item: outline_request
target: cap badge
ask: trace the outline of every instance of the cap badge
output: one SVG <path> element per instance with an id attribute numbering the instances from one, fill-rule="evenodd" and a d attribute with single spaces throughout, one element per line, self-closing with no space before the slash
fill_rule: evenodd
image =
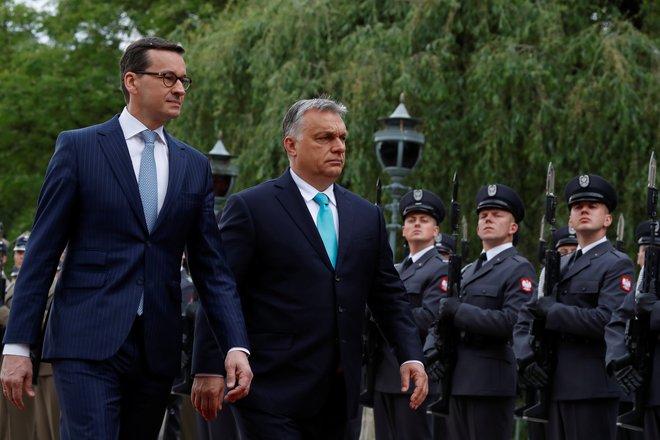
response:
<path id="1" fill-rule="evenodd" d="M 575 235 L 576 233 L 575 229 L 569 225 L 568 230 L 569 235 Z"/>
<path id="2" fill-rule="evenodd" d="M 418 202 L 422 200 L 423 196 L 423 190 L 421 189 L 416 189 L 414 190 L 413 191 L 413 196 L 414 200 Z"/>
<path id="3" fill-rule="evenodd" d="M 494 184 L 490 184 L 487 189 L 487 193 L 489 197 L 493 197 L 496 195 L 497 191 L 497 186 Z"/>
<path id="4" fill-rule="evenodd" d="M 590 180 L 588 175 L 583 175 L 579 176 L 579 186 L 583 188 L 585 188 L 589 186 Z"/>

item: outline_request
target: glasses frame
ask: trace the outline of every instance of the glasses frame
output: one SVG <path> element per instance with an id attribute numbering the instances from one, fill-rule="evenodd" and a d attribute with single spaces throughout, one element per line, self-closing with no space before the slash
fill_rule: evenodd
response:
<path id="1" fill-rule="evenodd" d="M 184 90 L 188 90 L 192 83 L 192 79 L 186 76 L 182 77 L 176 76 L 173 72 L 169 71 L 160 72 L 139 70 L 134 72 L 134 73 L 142 75 L 148 75 L 160 77 L 165 87 L 171 88 L 175 85 L 177 81 L 180 81 L 183 86 Z M 175 79 L 173 83 L 168 85 L 167 80 L 167 76 L 172 75 Z"/>

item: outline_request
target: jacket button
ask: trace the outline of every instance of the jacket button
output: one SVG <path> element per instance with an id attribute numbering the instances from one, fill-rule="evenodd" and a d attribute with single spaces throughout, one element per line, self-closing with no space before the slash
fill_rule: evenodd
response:
<path id="1" fill-rule="evenodd" d="M 338 282 L 342 281 L 342 278 L 338 276 L 335 276 L 335 281 Z"/>
<path id="2" fill-rule="evenodd" d="M 344 308 L 344 307 L 340 305 L 339 307 L 338 305 L 338 311 L 339 313 L 343 313 L 345 309 Z"/>

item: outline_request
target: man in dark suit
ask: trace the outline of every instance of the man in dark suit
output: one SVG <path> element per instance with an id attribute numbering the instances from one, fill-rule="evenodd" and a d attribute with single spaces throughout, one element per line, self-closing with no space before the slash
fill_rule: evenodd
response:
<path id="1" fill-rule="evenodd" d="M 344 167 L 347 132 L 342 117 L 346 109 L 342 104 L 320 98 L 299 101 L 290 108 L 283 121 L 283 143 L 291 166 L 282 176 L 231 196 L 223 211 L 220 228 L 229 263 L 235 275 L 253 353 L 250 360 L 256 376 L 248 396 L 237 403 L 248 439 L 343 439 L 347 420 L 357 414 L 361 372 L 361 350 L 363 318 L 367 303 L 383 333 L 395 348 L 400 367 L 401 389 L 405 391 L 414 384 L 415 389 L 410 398 L 410 408 L 417 409 L 427 395 L 427 380 L 419 337 L 405 295 L 405 289 L 393 265 L 381 209 L 335 183 Z M 205 319 L 199 319 L 195 343 L 193 401 L 210 418 L 215 415 L 215 378 L 201 375 L 218 372 L 220 358 L 217 346 L 205 328 Z"/>
<path id="2" fill-rule="evenodd" d="M 501 184 L 491 184 L 481 188 L 476 195 L 476 202 L 478 218 L 477 234 L 481 240 L 483 249 L 478 259 L 464 268 L 462 275 L 460 298 L 452 297 L 440 299 L 439 320 L 449 319 L 459 331 L 460 339 L 457 347 L 456 364 L 450 379 L 452 392 L 447 423 L 448 437 L 457 440 L 509 440 L 513 433 L 513 415 L 516 396 L 516 363 L 511 343 L 513 328 L 517 320 L 519 308 L 535 293 L 535 274 L 532 264 L 519 254 L 513 244 L 525 212 L 523 202 L 512 188 Z M 433 346 L 427 340 L 427 347 Z"/>
<path id="3" fill-rule="evenodd" d="M 7 328 L 1 377 L 4 395 L 19 408 L 23 407 L 23 390 L 34 396 L 29 348 L 38 342 L 48 292 L 62 251 L 69 246 L 54 297 L 44 340 L 43 358 L 51 360 L 62 412 L 62 437 L 70 439 L 156 438 L 174 378 L 179 373 L 182 335 L 180 277 L 181 254 L 187 248 L 191 272 L 214 333 L 226 353 L 227 386 L 233 388 L 230 399 L 246 395 L 252 375 L 247 359 L 248 339 L 232 273 L 225 263 L 224 253 L 213 211 L 212 177 L 207 157 L 170 135 L 162 128 L 166 122 L 179 116 L 189 80 L 181 46 L 158 38 L 144 38 L 129 45 L 120 62 L 121 84 L 127 105 L 121 114 L 100 125 L 60 133 L 43 185 L 22 273 L 17 281 L 12 311 Z"/>
<path id="4" fill-rule="evenodd" d="M 576 251 L 561 258 L 557 296 L 544 296 L 525 305 L 521 311 L 515 332 L 516 357 L 524 364 L 531 356 L 529 328 L 535 316 L 545 318 L 545 328 L 556 334 L 556 366 L 551 379 L 552 386 L 546 437 L 553 440 L 581 438 L 616 439 L 616 421 L 621 391 L 615 379 L 608 374 L 605 365 L 606 344 L 604 338 L 604 330 L 613 313 L 633 289 L 634 266 L 627 255 L 616 250 L 607 239 L 606 230 L 612 223 L 612 211 L 617 207 L 617 195 L 613 187 L 602 177 L 590 174 L 573 177 L 565 187 L 564 194 L 569 210 L 569 225 L 576 231 L 578 246 Z M 548 372 L 533 361 L 522 371 L 528 382 L 542 386 L 546 384 Z"/>
<path id="5" fill-rule="evenodd" d="M 400 200 L 399 210 L 403 219 L 402 235 L 408 244 L 411 253 L 396 267 L 405 286 L 421 344 L 426 339 L 429 329 L 437 318 L 440 299 L 446 295 L 448 266 L 436 248 L 436 238 L 440 234 L 439 225 L 445 216 L 445 209 L 441 199 L 429 190 L 415 189 L 405 194 Z M 437 399 L 439 390 L 436 383 L 426 401 L 418 410 L 412 411 L 408 406 L 410 391 L 403 393 L 398 385 L 399 365 L 391 347 L 385 340 L 379 344 L 381 352 L 375 367 L 375 380 L 374 411 L 375 431 L 377 440 L 398 439 L 430 440 L 441 437 L 442 433 L 433 431 L 433 417 L 425 411 L 427 404 Z"/>

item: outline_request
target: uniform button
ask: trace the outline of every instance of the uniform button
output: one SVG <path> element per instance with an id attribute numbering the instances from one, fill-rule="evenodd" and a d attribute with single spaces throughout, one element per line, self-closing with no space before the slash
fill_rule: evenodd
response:
<path id="1" fill-rule="evenodd" d="M 144 284 L 144 280 L 141 278 L 139 278 L 136 283 L 138 285 L 142 285 Z"/>
<path id="2" fill-rule="evenodd" d="M 342 281 L 342 278 L 338 276 L 335 276 L 335 281 L 338 282 Z"/>
<path id="3" fill-rule="evenodd" d="M 344 307 L 340 305 L 339 307 L 338 305 L 338 311 L 339 313 L 343 313 L 345 309 L 344 308 Z"/>

